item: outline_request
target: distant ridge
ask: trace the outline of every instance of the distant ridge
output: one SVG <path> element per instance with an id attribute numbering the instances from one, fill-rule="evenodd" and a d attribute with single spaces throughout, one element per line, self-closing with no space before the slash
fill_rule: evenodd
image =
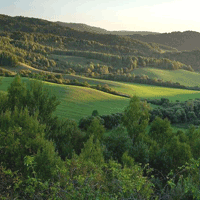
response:
<path id="1" fill-rule="evenodd" d="M 84 32 L 84 31 L 93 33 L 104 34 L 121 35 L 121 36 L 130 35 L 138 34 L 141 35 L 160 34 L 161 33 L 156 32 L 144 31 L 127 31 L 123 30 L 119 31 L 108 31 L 108 30 L 97 27 L 96 27 L 81 23 L 71 23 L 59 22 L 60 21 L 56 22 L 58 24 L 65 27 L 74 28 L 72 29 L 77 30 L 83 32 Z"/>
<path id="2" fill-rule="evenodd" d="M 128 37 L 132 37 L 131 38 L 140 40 L 144 42 L 151 42 L 158 43 L 176 48 L 177 49 L 180 51 L 187 50 L 200 50 L 200 34 L 199 32 L 191 31 L 185 31 L 183 32 L 177 32 L 165 33 L 154 35 L 133 35 Z"/>

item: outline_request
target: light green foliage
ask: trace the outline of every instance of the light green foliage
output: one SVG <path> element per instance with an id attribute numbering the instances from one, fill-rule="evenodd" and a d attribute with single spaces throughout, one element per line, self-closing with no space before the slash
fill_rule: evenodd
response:
<path id="1" fill-rule="evenodd" d="M 20 110 L 23 107 L 26 102 L 26 86 L 25 84 L 21 82 L 21 80 L 20 76 L 16 76 L 11 84 L 8 88 L 8 103 L 12 111 L 13 111 L 15 106 L 17 106 Z"/>
<path id="2" fill-rule="evenodd" d="M 52 117 L 52 113 L 56 110 L 56 108 L 59 103 L 57 100 L 55 94 L 54 96 L 50 95 L 46 88 L 45 89 L 41 81 L 31 81 L 29 86 L 26 86 L 22 81 L 20 77 L 21 76 L 16 76 L 8 89 L 8 104 L 10 107 L 12 112 L 13 110 L 16 105 L 19 109 L 27 107 L 30 113 L 30 115 L 33 115 L 36 111 L 40 112 L 38 116 L 42 123 L 44 122 L 48 122 Z"/>
<path id="3" fill-rule="evenodd" d="M 103 115 L 104 114 L 109 114 L 113 113 L 122 112 L 128 104 L 129 98 L 120 97 L 116 95 L 109 94 L 104 92 L 89 88 L 67 85 L 61 85 L 45 82 L 44 83 L 44 88 L 47 88 L 50 92 L 51 96 L 55 95 L 60 102 L 60 105 L 58 105 L 55 114 L 60 118 L 67 118 L 74 119 L 78 122 L 83 117 L 91 115 L 92 111 L 96 109 L 99 110 L 99 114 Z M 9 86 L 13 80 L 13 78 L 7 77 L 3 79 L 3 84 L 0 86 L 0 90 L 6 91 Z M 21 78 L 21 80 L 29 86 L 29 80 L 26 78 Z"/>
<path id="4" fill-rule="evenodd" d="M 56 169 L 56 165 L 63 166 L 60 159 L 55 152 L 53 143 L 49 141 L 44 139 L 44 133 L 45 125 L 41 125 L 38 120 L 36 115 L 30 116 L 27 107 L 24 111 L 20 111 L 16 108 L 13 113 L 7 111 L 1 114 L 0 119 L 1 122 L 0 127 L 1 134 L 0 137 L 0 145 L 2 152 L 1 160 L 5 166 L 11 168 L 11 170 L 18 170 L 26 175 L 26 169 L 24 165 L 24 161 L 23 160 L 25 156 L 33 155 L 36 163 L 36 170 L 39 178 L 47 179 L 55 176 Z"/>
<path id="5" fill-rule="evenodd" d="M 199 159 L 197 160 L 191 159 L 189 163 L 187 163 L 184 165 L 175 170 L 173 170 L 168 174 L 167 178 L 168 180 L 164 188 L 168 188 L 169 189 L 165 191 L 163 188 L 162 193 L 162 198 L 179 199 L 200 199 L 199 184 L 199 175 L 200 177 L 199 170 Z"/>
<path id="6" fill-rule="evenodd" d="M 94 137 L 92 134 L 91 136 L 85 144 L 83 149 L 82 150 L 80 155 L 80 159 L 84 159 L 83 160 L 92 162 L 100 166 L 103 164 L 104 164 L 103 149 L 98 139 L 95 141 L 94 142 Z"/>
<path id="7" fill-rule="evenodd" d="M 133 159 L 126 153 L 123 156 L 123 163 L 124 167 L 120 164 L 112 160 L 107 163 L 104 162 L 103 157 L 103 152 L 98 140 L 95 144 L 92 136 L 85 145 L 80 156 L 74 155 L 71 160 L 66 160 L 68 178 L 68 183 L 66 187 L 68 191 L 67 195 L 71 194 L 74 198 L 83 199 L 87 198 L 96 199 L 119 199 L 123 198 L 150 199 L 151 195 L 153 192 L 153 184 L 149 182 L 147 178 L 143 176 L 143 169 L 139 165 L 135 164 Z"/>
<path id="8" fill-rule="evenodd" d="M 29 87 L 27 87 L 26 104 L 24 104 L 28 106 L 30 113 L 31 114 L 32 114 L 36 111 L 39 111 L 39 118 L 41 121 L 42 122 L 46 122 L 46 123 L 52 118 L 52 114 L 56 109 L 60 102 L 57 99 L 55 95 L 51 95 L 47 89 L 41 81 L 38 81 L 34 80 L 36 81 L 31 81 Z"/>
<path id="9" fill-rule="evenodd" d="M 144 133 L 147 127 L 149 120 L 149 112 L 150 108 L 146 102 L 140 102 L 139 98 L 135 96 L 133 96 L 130 101 L 129 105 L 125 110 L 123 120 L 123 124 L 127 129 L 127 131 L 130 137 L 136 139 L 139 135 Z"/>
<path id="10" fill-rule="evenodd" d="M 198 159 L 200 155 L 200 131 L 199 129 L 195 129 L 194 125 L 193 127 L 192 125 L 186 132 L 186 134 L 188 138 L 188 143 L 190 144 L 193 156 L 196 159 Z"/>
<path id="11" fill-rule="evenodd" d="M 122 157 L 122 159 L 124 167 L 122 169 L 120 165 L 114 161 L 110 160 L 108 164 L 108 168 L 109 172 L 108 177 L 114 180 L 116 180 L 115 181 L 112 186 L 115 192 L 116 186 L 119 188 L 116 192 L 119 196 L 117 197 L 121 197 L 130 198 L 130 197 L 138 199 L 148 199 L 150 198 L 152 193 L 153 193 L 153 184 L 148 181 L 146 177 L 143 176 L 143 170 L 141 167 L 134 163 L 134 160 L 130 157 L 129 157 L 127 152 L 125 152 Z"/>

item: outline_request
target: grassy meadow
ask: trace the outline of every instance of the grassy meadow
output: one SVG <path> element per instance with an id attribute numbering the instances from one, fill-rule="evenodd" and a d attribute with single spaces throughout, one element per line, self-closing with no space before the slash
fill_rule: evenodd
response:
<path id="1" fill-rule="evenodd" d="M 179 82 L 181 85 L 190 86 L 200 86 L 200 74 L 195 72 L 191 72 L 186 70 L 166 70 L 151 68 L 138 68 L 140 69 L 136 69 L 131 73 L 134 73 L 136 75 L 141 75 L 143 74 L 149 76 L 149 78 L 154 79 L 152 78 L 162 79 L 165 81 Z"/>
<path id="2" fill-rule="evenodd" d="M 92 111 L 96 109 L 100 115 L 113 113 L 122 112 L 129 102 L 129 99 L 122 97 L 106 93 L 89 88 L 76 86 L 66 85 L 61 85 L 52 83 L 44 82 L 45 87 L 49 89 L 52 94 L 56 95 L 61 102 L 57 109 L 55 114 L 62 118 L 66 117 L 77 121 L 81 118 L 85 116 L 91 115 Z M 98 80 L 102 83 L 106 83 L 116 90 L 125 93 L 132 95 L 135 94 L 140 97 L 145 98 L 157 98 L 166 97 L 173 101 L 177 100 L 184 101 L 190 99 L 200 98 L 200 92 L 187 90 L 177 89 L 158 87 L 153 87 L 148 85 L 132 84 L 128 84 L 111 81 Z M 0 86 L 0 90 L 5 92 L 13 79 L 12 77 L 3 78 L 2 83 Z M 22 78 L 23 81 L 28 84 L 29 79 L 25 78 Z"/>
<path id="3" fill-rule="evenodd" d="M 191 99 L 200 98 L 200 92 L 196 91 L 180 89 L 162 87 L 142 84 L 132 83 L 126 83 L 114 81 L 105 80 L 86 77 L 82 76 L 74 75 L 63 75 L 63 77 L 71 80 L 76 79 L 80 82 L 82 82 L 86 81 L 91 85 L 95 85 L 100 84 L 102 85 L 107 84 L 113 89 L 119 92 L 130 95 L 136 95 L 142 98 L 147 98 L 152 99 L 166 97 L 164 98 L 169 98 L 170 101 L 177 101 L 175 100 L 184 101 Z M 139 74 L 145 74 L 149 76 L 151 78 L 162 78 L 160 74 L 162 74 L 164 80 L 173 80 L 173 82 L 179 82 L 184 85 L 193 86 L 200 85 L 200 74 L 194 72 L 190 72 L 185 70 L 176 70 L 172 71 L 168 70 L 163 70 L 151 68 L 141 68 L 133 71 L 136 75 L 136 71 Z M 23 65 L 23 66 L 19 66 L 14 69 L 17 71 L 21 69 L 23 67 L 23 69 L 28 69 L 32 71 L 35 69 L 27 65 Z M 168 79 L 164 79 L 164 77 L 171 77 L 171 79 L 170 78 Z M 14 68 L 9 68 L 6 69 L 12 70 Z M 190 77 L 187 80 L 186 77 Z M 55 73 L 53 74 L 57 74 L 59 73 Z M 182 80 L 182 82 L 179 81 Z M 39 70 L 42 71 L 44 70 Z M 149 74 L 146 73 L 148 72 Z"/>
<path id="4" fill-rule="evenodd" d="M 100 115 L 113 113 L 122 112 L 128 104 L 129 100 L 128 98 L 121 97 L 98 91 L 94 89 L 76 86 L 60 85 L 52 83 L 44 82 L 45 87 L 49 89 L 52 94 L 56 95 L 60 102 L 60 104 L 57 108 L 55 114 L 62 118 L 66 118 L 75 119 L 77 122 L 81 118 L 85 116 L 91 115 L 93 110 L 98 110 Z M 7 78 L 3 78 L 2 83 L 0 86 L 0 90 L 6 91 L 11 82 L 12 82 L 13 78 L 9 77 Z M 21 78 L 27 85 L 29 80 L 29 79 L 25 78 Z"/>

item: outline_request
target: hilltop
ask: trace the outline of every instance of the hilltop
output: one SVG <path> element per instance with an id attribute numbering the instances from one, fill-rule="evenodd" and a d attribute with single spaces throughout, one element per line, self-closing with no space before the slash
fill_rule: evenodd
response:
<path id="1" fill-rule="evenodd" d="M 127 31 L 123 30 L 119 31 L 109 31 L 105 29 L 99 27 L 91 26 L 86 24 L 80 23 L 71 23 L 61 22 L 60 21 L 56 22 L 56 23 L 62 26 L 67 27 L 80 31 L 84 32 L 84 31 L 93 33 L 104 34 L 121 35 L 131 35 L 138 34 L 142 35 L 157 34 L 161 34 L 157 32 L 143 31 Z"/>
<path id="2" fill-rule="evenodd" d="M 200 34 L 199 32 L 191 31 L 185 31 L 183 32 L 175 32 L 158 34 L 151 35 L 153 34 L 145 35 L 138 35 L 140 34 L 130 36 L 131 38 L 140 40 L 144 42 L 151 42 L 163 44 L 168 46 L 173 47 L 179 50 L 179 51 L 188 50 L 199 50 L 200 48 Z"/>

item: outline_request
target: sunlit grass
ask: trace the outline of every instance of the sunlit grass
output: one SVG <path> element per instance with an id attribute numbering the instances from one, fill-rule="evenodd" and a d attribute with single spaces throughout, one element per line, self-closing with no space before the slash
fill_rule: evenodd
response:
<path id="1" fill-rule="evenodd" d="M 46 87 L 60 100 L 60 104 L 56 110 L 55 114 L 62 118 L 67 118 L 74 119 L 77 121 L 82 117 L 91 115 L 93 110 L 98 110 L 100 115 L 122 112 L 128 104 L 130 99 L 106 93 L 89 88 L 76 86 L 66 85 L 61 85 L 52 83 L 44 82 L 45 87 Z M 98 80 L 105 83 L 109 84 L 112 88 L 123 93 L 132 95 L 136 95 L 143 98 L 151 98 L 151 99 L 164 97 L 168 98 L 172 101 L 178 100 L 183 101 L 190 99 L 200 98 L 200 92 L 187 90 L 169 88 L 149 86 L 150 85 L 134 84 L 128 84 L 111 81 Z M 0 85 L 0 90 L 7 91 L 8 86 L 12 83 L 13 78 L 7 77 L 2 80 L 2 85 Z M 25 78 L 22 78 L 23 81 L 28 84 L 29 79 Z M 90 81 L 94 81 L 93 79 Z"/>
<path id="2" fill-rule="evenodd" d="M 181 85 L 190 86 L 200 86 L 200 74 L 195 72 L 191 72 L 186 70 L 166 70 L 151 68 L 139 68 L 141 69 L 136 69 L 132 72 L 136 75 L 142 75 L 142 74 L 150 76 L 148 77 L 151 78 L 155 78 L 162 79 L 165 81 L 179 82 Z"/>

